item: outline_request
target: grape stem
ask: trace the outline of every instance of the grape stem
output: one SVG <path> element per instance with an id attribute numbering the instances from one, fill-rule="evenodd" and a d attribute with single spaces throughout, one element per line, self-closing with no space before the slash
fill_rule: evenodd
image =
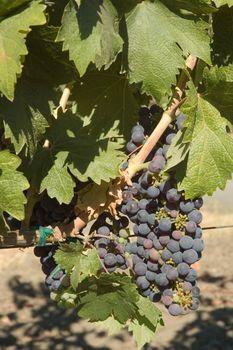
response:
<path id="1" fill-rule="evenodd" d="M 152 133 L 148 138 L 143 146 L 139 151 L 135 157 L 131 159 L 129 166 L 127 170 L 129 178 L 132 178 L 138 170 L 138 168 L 146 159 L 155 146 L 158 141 L 171 122 L 175 119 L 177 109 L 178 109 L 185 99 L 182 98 L 185 90 L 186 85 L 189 79 L 189 74 L 195 67 L 197 60 L 197 58 L 191 55 L 187 59 L 185 64 L 187 69 L 183 69 L 180 76 L 178 83 L 173 96 L 169 104 L 167 110 L 163 114 L 161 119 Z"/>

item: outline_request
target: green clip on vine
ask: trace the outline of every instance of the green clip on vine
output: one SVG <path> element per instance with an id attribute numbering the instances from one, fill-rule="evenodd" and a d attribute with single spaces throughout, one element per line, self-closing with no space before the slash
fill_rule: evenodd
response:
<path id="1" fill-rule="evenodd" d="M 217 188 L 224 189 L 233 172 L 232 106 L 233 96 L 233 43 L 224 40 L 233 36 L 232 27 L 233 5 L 231 0 L 202 0 L 188 1 L 146 0 L 142 1 L 88 0 L 23 0 L 0 2 L 0 35 L 1 39 L 0 60 L 0 214 L 1 221 L 0 248 L 35 245 L 34 254 L 39 257 L 46 277 L 45 283 L 52 299 L 62 307 L 76 309 L 79 316 L 113 333 L 125 327 L 131 332 L 139 349 L 151 341 L 163 323 L 161 310 L 173 316 L 184 315 L 199 308 L 200 290 L 198 286 L 197 265 L 204 247 L 201 228 L 203 195 L 212 195 Z M 40 227 L 38 232 L 31 227 Z"/>

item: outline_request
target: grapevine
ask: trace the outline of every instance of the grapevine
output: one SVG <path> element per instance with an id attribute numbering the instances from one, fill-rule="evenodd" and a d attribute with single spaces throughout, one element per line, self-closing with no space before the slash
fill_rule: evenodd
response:
<path id="1" fill-rule="evenodd" d="M 128 328 L 140 349 L 152 340 L 159 327 L 163 325 L 161 306 L 173 318 L 199 309 L 201 297 L 196 267 L 204 249 L 204 230 L 210 228 L 201 226 L 203 198 L 206 194 L 212 195 L 217 188 L 224 189 L 233 172 L 232 108 L 233 90 L 232 45 L 223 43 L 224 33 L 232 34 L 232 26 L 227 20 L 232 17 L 233 1 L 201 0 L 191 1 L 143 0 L 135 1 L 95 0 L 64 0 L 58 1 L 32 0 L 12 1 L 0 5 L 0 200 L 0 248 L 35 246 L 34 253 L 40 260 L 48 294 L 61 307 L 76 309 L 79 316 L 110 330 L 113 323 L 115 329 Z"/>

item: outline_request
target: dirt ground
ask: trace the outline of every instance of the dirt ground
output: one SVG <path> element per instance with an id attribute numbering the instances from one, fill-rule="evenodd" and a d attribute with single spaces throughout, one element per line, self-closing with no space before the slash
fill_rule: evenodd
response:
<path id="1" fill-rule="evenodd" d="M 0 350 L 92 350 L 96 349 L 103 350 L 135 350 L 136 347 L 129 333 L 124 331 L 117 335 L 110 337 L 103 331 L 85 321 L 78 319 L 75 313 L 58 308 L 49 298 L 48 294 L 43 285 L 44 276 L 40 269 L 39 261 L 33 254 L 32 247 L 24 250 L 14 249 L 0 250 Z M 164 309 L 165 326 L 160 330 L 152 343 L 144 348 L 148 350 L 233 350 L 233 269 L 232 265 L 233 257 L 233 228 L 230 229 L 206 230 L 204 234 L 205 248 L 199 269 L 199 283 L 202 293 L 202 304 L 198 312 L 193 312 L 188 315 L 175 318 L 170 317 Z M 233 184 L 229 183 L 227 189 L 223 192 L 218 191 L 213 198 L 207 198 L 202 211 L 204 216 L 203 227 L 233 224 Z"/>

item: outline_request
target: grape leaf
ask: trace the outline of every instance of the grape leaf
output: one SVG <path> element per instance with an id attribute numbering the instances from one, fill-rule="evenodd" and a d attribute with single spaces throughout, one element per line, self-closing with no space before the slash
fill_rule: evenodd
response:
<path id="1" fill-rule="evenodd" d="M 48 173 L 43 179 L 40 186 L 40 193 L 46 190 L 48 194 L 51 198 L 55 197 L 60 204 L 62 203 L 69 204 L 73 197 L 74 193 L 75 183 L 72 177 L 68 171 L 68 166 L 63 164 L 59 158 L 55 160 L 55 161 Z"/>
<path id="2" fill-rule="evenodd" d="M 187 198 L 193 198 L 206 194 L 211 195 L 217 188 L 224 189 L 227 180 L 230 179 L 233 171 L 233 140 L 231 136 L 227 134 L 226 130 L 227 120 L 221 116 L 220 112 L 205 98 L 205 94 L 202 95 L 195 92 L 189 95 L 183 107 L 183 111 L 188 117 L 184 124 L 185 128 L 184 142 L 190 142 L 190 148 L 188 156 L 186 176 L 179 184 L 179 190 L 184 190 Z"/>
<path id="3" fill-rule="evenodd" d="M 123 325 L 112 316 L 111 316 L 106 319 L 106 320 L 95 322 L 94 323 L 102 329 L 107 329 L 108 334 L 109 336 L 113 335 L 117 333 L 122 329 Z"/>
<path id="4" fill-rule="evenodd" d="M 83 318 L 93 321 L 102 321 L 107 319 L 108 317 L 113 316 L 118 321 L 123 324 L 129 319 L 133 317 L 137 309 L 136 302 L 138 301 L 139 295 L 135 283 L 133 283 L 130 277 L 124 274 L 115 273 L 111 274 L 102 273 L 98 279 L 94 277 L 89 278 L 87 282 L 85 280 L 79 284 L 78 289 L 79 294 L 78 315 Z"/>
<path id="5" fill-rule="evenodd" d="M 184 67 L 184 60 L 183 55 L 192 54 L 210 63 L 209 51 L 209 39 L 204 22 L 200 21 L 196 22 L 182 18 L 172 12 L 164 5 L 160 1 L 152 2 L 145 1 L 138 4 L 126 17 L 127 26 L 128 42 L 127 46 L 128 50 L 128 61 L 130 82 L 142 83 L 142 91 L 161 100 L 164 95 L 170 92 L 171 85 L 176 83 L 176 76 L 178 69 Z"/>
<path id="6" fill-rule="evenodd" d="M 166 155 L 167 161 L 166 167 L 165 171 L 167 171 L 172 168 L 173 168 L 185 159 L 189 151 L 189 143 L 184 143 L 183 140 L 183 133 L 180 131 L 178 131 L 178 132 L 175 137 L 174 137 Z"/>
<path id="7" fill-rule="evenodd" d="M 112 63 L 122 48 L 122 40 L 118 32 L 118 25 L 117 12 L 110 0 L 94 0 L 90 2 L 89 0 L 83 0 L 79 7 L 75 5 L 73 0 L 71 0 L 66 7 L 64 13 L 62 21 L 62 25 L 57 37 L 57 41 L 63 41 L 63 50 L 69 50 L 70 59 L 73 60 L 81 76 L 85 73 L 87 68 L 91 62 L 96 63 L 97 67 L 100 68 L 104 66 L 106 70 Z"/>
<path id="8" fill-rule="evenodd" d="M 25 37 L 29 33 L 31 25 L 32 26 L 45 24 L 46 18 L 44 14 L 45 6 L 39 2 L 42 2 L 35 0 L 30 3 L 28 7 L 24 8 L 16 14 L 1 21 L 0 24 L 0 89 L 7 98 L 12 101 L 14 97 L 14 87 L 17 77 L 21 74 L 22 68 L 21 58 L 27 54 L 27 48 L 25 44 Z"/>
<path id="9" fill-rule="evenodd" d="M 229 7 L 233 6 L 233 0 L 213 0 L 217 7 L 220 7 L 224 5 L 228 5 Z"/>
<path id="10" fill-rule="evenodd" d="M 71 272 L 71 271 L 76 264 L 78 264 L 79 260 L 80 260 L 80 256 L 83 250 L 83 246 L 78 240 L 75 244 L 74 242 L 68 243 L 62 243 L 59 245 L 59 249 L 55 252 L 54 258 L 57 264 L 59 264 L 61 268 L 65 269 L 66 271 Z"/>
<path id="11" fill-rule="evenodd" d="M 213 63 L 215 64 L 222 65 L 233 64 L 233 44 L 232 46 L 233 38 L 233 7 L 229 8 L 225 6 L 220 8 L 217 13 L 213 14 L 213 39 L 212 46 L 213 50 L 212 53 Z"/>
<path id="12" fill-rule="evenodd" d="M 6 138 L 10 138 L 17 154 L 21 151 L 25 144 L 28 146 L 27 150 L 30 156 L 33 156 L 37 148 L 38 142 L 42 140 L 46 128 L 51 121 L 51 111 L 58 103 L 53 92 L 49 86 L 38 81 L 34 82 L 25 79 L 21 79 L 16 86 L 15 98 L 12 103 L 5 98 L 2 99 L 0 107 L 0 113 L 2 113 L 4 118 L 5 136 Z"/>
<path id="13" fill-rule="evenodd" d="M 61 268 L 65 269 L 66 271 L 70 273 L 70 279 L 72 288 L 75 290 L 80 282 L 81 282 L 86 278 L 95 275 L 100 269 L 100 263 L 96 249 L 90 249 L 84 250 L 82 244 L 78 241 L 75 243 L 71 242 L 71 243 L 60 244 L 60 246 L 55 255 L 55 261 L 59 264 Z"/>
<path id="14" fill-rule="evenodd" d="M 64 166 L 67 164 L 70 171 L 75 176 L 81 181 L 86 182 L 90 177 L 95 183 L 99 184 L 103 181 L 108 182 L 119 174 L 118 168 L 124 156 L 120 150 L 123 145 L 119 141 L 115 142 L 106 137 L 96 138 L 96 136 L 91 134 L 89 126 L 84 127 L 78 116 L 74 115 L 69 112 L 59 117 L 53 127 L 48 133 L 48 138 L 53 146 L 52 149 L 53 156 L 60 160 L 58 162 L 63 162 Z"/>
<path id="15" fill-rule="evenodd" d="M 87 74 L 79 81 L 73 94 L 77 104 L 77 111 L 80 116 L 88 118 L 92 133 L 98 136 L 103 135 L 111 137 L 117 136 L 118 138 L 122 133 L 127 139 L 129 136 L 131 128 L 136 121 L 133 117 L 138 113 L 139 106 L 134 95 L 134 90 L 128 83 L 126 75 L 120 74 L 118 73 L 119 69 L 116 63 L 109 70 L 99 72 L 95 71 Z"/>
<path id="16" fill-rule="evenodd" d="M 134 340 L 135 340 L 139 349 L 141 349 L 145 344 L 150 342 L 155 336 L 155 334 L 159 326 L 163 324 L 162 319 L 162 315 L 159 309 L 156 308 L 152 302 L 148 299 L 144 297 L 140 296 L 138 303 L 137 301 L 138 311 L 135 318 L 130 321 L 129 326 L 129 331 L 132 331 Z"/>
<path id="17" fill-rule="evenodd" d="M 23 175 L 23 174 L 16 170 L 20 166 L 21 160 L 15 155 L 11 154 L 8 150 L 3 150 L 5 151 L 0 151 L 0 194 L 1 192 L 0 201 L 0 211 L 5 211 L 17 219 L 21 221 L 24 217 L 24 204 L 26 203 L 26 199 L 23 192 L 30 186 L 27 180 Z"/>

